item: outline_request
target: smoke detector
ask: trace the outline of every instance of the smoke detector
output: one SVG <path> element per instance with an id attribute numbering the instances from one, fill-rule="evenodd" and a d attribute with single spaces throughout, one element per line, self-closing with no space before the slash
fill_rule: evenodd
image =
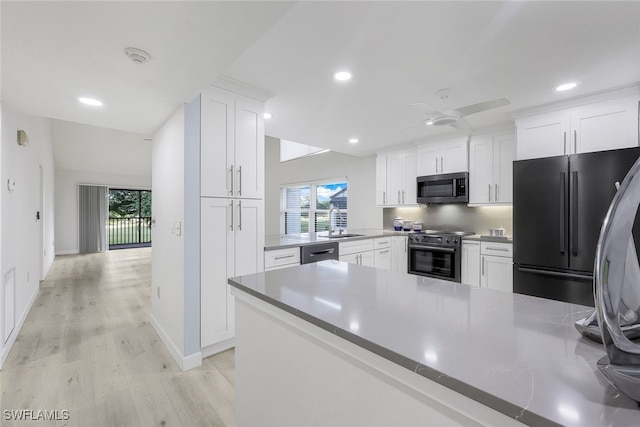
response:
<path id="1" fill-rule="evenodd" d="M 146 62 L 151 59 L 150 54 L 138 48 L 129 47 L 125 48 L 124 52 L 133 62 L 138 64 L 142 64 Z"/>

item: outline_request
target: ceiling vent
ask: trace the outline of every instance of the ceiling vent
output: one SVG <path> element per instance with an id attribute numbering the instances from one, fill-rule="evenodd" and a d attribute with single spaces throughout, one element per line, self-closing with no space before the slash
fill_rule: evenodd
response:
<path id="1" fill-rule="evenodd" d="M 151 59 L 150 54 L 140 49 L 130 47 L 124 49 L 124 53 L 135 63 L 142 64 L 146 62 Z"/>

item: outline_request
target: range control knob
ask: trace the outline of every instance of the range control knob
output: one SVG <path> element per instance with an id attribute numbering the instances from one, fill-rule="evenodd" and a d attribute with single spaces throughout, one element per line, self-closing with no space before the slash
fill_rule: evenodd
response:
<path id="1" fill-rule="evenodd" d="M 458 243 L 458 239 L 456 238 L 454 238 L 453 241 L 454 244 L 457 244 Z"/>
<path id="2" fill-rule="evenodd" d="M 446 243 L 450 243 L 451 242 L 450 238 L 446 238 Z"/>

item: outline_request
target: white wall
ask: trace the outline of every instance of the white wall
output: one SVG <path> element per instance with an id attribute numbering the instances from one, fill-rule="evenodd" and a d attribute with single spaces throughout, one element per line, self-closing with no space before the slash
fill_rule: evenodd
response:
<path id="1" fill-rule="evenodd" d="M 184 107 L 182 106 L 162 126 L 153 137 L 152 164 L 152 186 L 153 190 L 152 209 L 155 222 L 152 228 L 153 249 L 152 254 L 152 325 L 178 363 L 184 358 L 184 326 L 185 322 L 184 303 L 185 286 L 184 281 L 184 237 L 174 234 L 174 224 L 178 221 L 184 224 L 184 172 Z M 158 298 L 158 288 L 160 293 Z"/>
<path id="2" fill-rule="evenodd" d="M 56 176 L 55 196 L 56 200 L 56 254 L 65 254 L 78 253 L 78 184 L 102 185 L 119 188 L 151 189 L 151 156 L 152 142 L 147 140 L 144 135 L 59 120 L 52 120 L 52 132 L 54 144 Z"/>
<path id="3" fill-rule="evenodd" d="M 280 187 L 286 184 L 341 177 L 347 177 L 349 189 L 348 227 L 352 229 L 373 228 L 382 229 L 383 219 L 382 208 L 376 207 L 375 193 L 376 173 L 375 156 L 357 157 L 334 152 L 325 153 L 280 163 L 280 142 L 277 138 L 266 137 L 265 154 L 265 235 L 280 234 Z"/>
<path id="4" fill-rule="evenodd" d="M 39 289 L 41 261 L 42 259 L 45 276 L 53 261 L 55 249 L 54 236 L 54 159 L 51 126 L 51 120 L 13 112 L 3 105 L 2 114 L 1 178 L 0 183 L 2 246 L 0 263 L 3 283 L 5 274 L 15 267 L 15 317 L 16 325 L 6 346 L 3 342 L 0 358 L 0 365 L 5 359 Z M 40 224 L 36 219 L 36 212 L 40 210 L 40 164 L 44 173 L 45 206 L 41 215 L 45 231 L 43 246 L 46 256 L 41 257 L 40 246 Z M 29 136 L 30 141 L 27 146 L 19 146 L 16 141 L 16 133 L 19 128 L 25 130 Z M 7 186 L 8 179 L 14 180 L 16 184 L 15 191 L 9 192 Z M 4 322 L 4 304 L 0 304 L 0 322 Z"/>

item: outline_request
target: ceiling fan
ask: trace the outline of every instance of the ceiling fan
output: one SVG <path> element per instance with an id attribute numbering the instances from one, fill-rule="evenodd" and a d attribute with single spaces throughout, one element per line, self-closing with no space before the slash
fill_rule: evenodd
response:
<path id="1" fill-rule="evenodd" d="M 510 101 L 506 98 L 494 99 L 496 100 L 487 101 L 458 108 L 454 110 L 440 111 L 423 103 L 412 103 L 410 106 L 427 115 L 427 118 L 419 122 L 397 130 L 402 130 L 421 125 L 440 126 L 450 125 L 455 128 L 464 130 L 471 129 L 470 123 L 464 119 L 465 116 L 500 107 L 510 105 Z M 441 90 L 437 92 L 441 99 L 445 99 L 449 96 L 449 91 Z"/>

